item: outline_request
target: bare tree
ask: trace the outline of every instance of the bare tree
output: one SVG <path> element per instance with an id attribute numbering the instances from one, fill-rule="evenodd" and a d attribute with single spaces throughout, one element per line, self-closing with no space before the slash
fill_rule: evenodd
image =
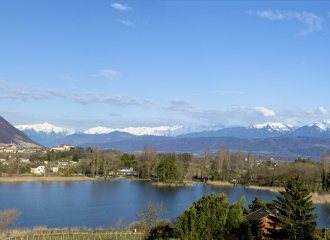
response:
<path id="1" fill-rule="evenodd" d="M 146 224 L 149 229 L 153 228 L 154 227 L 156 223 L 164 213 L 168 213 L 168 211 L 165 206 L 163 202 L 157 203 L 152 203 L 149 201 L 148 201 L 144 208 L 139 212 L 137 214 L 139 222 L 140 221 Z"/>
<path id="2" fill-rule="evenodd" d="M 326 183 L 325 185 L 326 176 L 328 171 L 328 169 L 329 165 L 327 155 L 327 153 L 325 149 L 323 150 L 322 165 L 321 173 L 322 179 L 322 187 L 324 192 L 325 188 Z"/>
<path id="3" fill-rule="evenodd" d="M 210 172 L 211 162 L 212 158 L 210 152 L 208 148 L 206 148 L 202 159 L 202 164 L 201 168 L 202 172 L 202 178 L 204 178 L 204 182 L 206 178 L 208 178 Z"/>
<path id="4" fill-rule="evenodd" d="M 16 223 L 18 219 L 21 214 L 22 213 L 15 209 L 7 209 L 9 210 L 0 211 L 0 233 L 5 234 L 8 238 L 10 234 L 10 231 L 16 227 L 17 225 Z"/>

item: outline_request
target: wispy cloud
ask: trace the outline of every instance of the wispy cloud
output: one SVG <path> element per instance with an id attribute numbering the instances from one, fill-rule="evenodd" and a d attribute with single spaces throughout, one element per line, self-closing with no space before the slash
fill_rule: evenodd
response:
<path id="1" fill-rule="evenodd" d="M 238 91 L 211 91 L 211 92 L 223 94 L 232 95 L 240 94 L 244 94 L 244 92 Z"/>
<path id="2" fill-rule="evenodd" d="M 124 5 L 119 3 L 113 3 L 111 6 L 115 9 L 119 11 L 128 11 L 133 9 L 125 4 Z"/>
<path id="3" fill-rule="evenodd" d="M 318 16 L 315 14 L 307 12 L 282 11 L 276 10 L 266 10 L 264 11 L 248 11 L 249 14 L 251 14 L 255 15 L 259 17 L 266 18 L 272 20 L 288 20 L 295 19 L 307 25 L 307 28 L 300 31 L 300 35 L 304 35 L 312 33 L 315 31 L 323 29 L 322 28 L 322 18 Z"/>
<path id="4" fill-rule="evenodd" d="M 110 113 L 110 116 L 113 117 L 121 117 L 121 114 L 117 113 Z"/>
<path id="5" fill-rule="evenodd" d="M 120 73 L 116 71 L 112 70 L 100 70 L 100 73 L 92 75 L 95 76 L 101 76 L 105 77 L 109 79 L 113 79 L 121 75 L 120 74 Z"/>
<path id="6" fill-rule="evenodd" d="M 125 94 L 115 94 L 98 92 L 88 91 L 66 91 L 58 89 L 52 88 L 41 88 L 29 86 L 22 86 L 12 82 L 8 82 L 0 81 L 0 99 L 17 99 L 25 101 L 33 100 L 56 99 L 72 99 L 81 104 L 98 103 L 104 103 L 106 104 L 124 107 L 130 107 L 134 106 L 143 107 L 150 107 L 156 103 L 151 100 L 147 99 L 141 100 L 133 96 Z"/>
<path id="7" fill-rule="evenodd" d="M 63 79 L 68 80 L 74 82 L 88 82 L 86 81 L 77 80 L 67 75 L 63 76 L 60 77 Z"/>
<path id="8" fill-rule="evenodd" d="M 136 27 L 136 25 L 129 21 L 123 20 L 118 19 L 118 21 L 125 25 L 129 27 Z"/>

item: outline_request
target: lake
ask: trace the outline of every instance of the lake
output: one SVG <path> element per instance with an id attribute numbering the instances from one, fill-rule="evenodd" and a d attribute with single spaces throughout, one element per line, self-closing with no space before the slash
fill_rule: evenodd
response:
<path id="1" fill-rule="evenodd" d="M 192 205 L 192 203 L 207 194 L 213 192 L 217 193 L 225 192 L 229 198 L 229 202 L 233 203 L 245 195 L 246 199 L 246 206 L 251 203 L 255 196 L 261 196 L 265 202 L 276 198 L 274 193 L 264 190 L 245 188 L 241 186 L 237 187 L 221 186 L 210 186 L 202 184 L 196 184 L 192 187 L 158 187 L 149 182 L 125 180 L 100 180 L 98 181 L 76 182 L 35 182 L 13 183 L 0 183 L 0 210 L 11 208 L 15 208 L 22 212 L 20 219 L 20 227 L 29 227 L 37 225 L 45 225 L 49 228 L 84 226 L 89 227 L 94 229 L 98 227 L 109 228 L 109 224 L 112 219 L 128 218 L 130 222 L 137 220 L 136 212 L 140 211 L 147 201 L 156 202 L 164 202 L 170 212 L 162 217 L 170 219 L 179 216 L 183 210 Z M 315 204 L 316 210 L 319 214 L 318 223 L 318 227 L 328 227 L 324 213 L 326 204 Z"/>

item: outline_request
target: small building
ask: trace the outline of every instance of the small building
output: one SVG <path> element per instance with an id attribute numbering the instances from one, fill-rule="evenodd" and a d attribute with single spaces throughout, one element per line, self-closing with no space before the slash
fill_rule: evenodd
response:
<path id="1" fill-rule="evenodd" d="M 61 144 L 59 145 L 57 146 L 59 147 L 52 147 L 51 150 L 58 151 L 58 152 L 69 151 L 70 149 L 74 149 L 75 148 L 74 145 L 65 144 Z"/>
<path id="2" fill-rule="evenodd" d="M 58 166 L 59 168 L 63 168 L 67 165 L 69 164 L 69 160 L 67 159 L 59 159 L 58 162 Z"/>
<path id="3" fill-rule="evenodd" d="M 253 212 L 246 216 L 244 217 L 249 221 L 253 237 L 258 240 L 265 239 L 266 239 L 264 236 L 269 233 L 268 229 L 274 229 L 273 220 L 272 222 L 271 217 L 276 217 L 275 215 L 268 211 L 264 209 L 257 209 L 259 210 Z M 277 227 L 276 229 L 281 229 Z"/>
<path id="4" fill-rule="evenodd" d="M 118 170 L 119 173 L 125 175 L 132 175 L 132 174 L 134 171 L 133 167 L 120 167 Z"/>
<path id="5" fill-rule="evenodd" d="M 30 167 L 31 171 L 29 171 L 33 174 L 43 174 L 45 171 L 45 166 L 43 165 L 35 165 Z"/>

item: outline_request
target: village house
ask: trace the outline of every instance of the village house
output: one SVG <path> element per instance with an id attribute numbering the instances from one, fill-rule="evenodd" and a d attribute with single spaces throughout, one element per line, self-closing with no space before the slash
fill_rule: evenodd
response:
<path id="1" fill-rule="evenodd" d="M 271 217 L 277 217 L 270 212 L 264 209 L 257 209 L 259 210 L 253 212 L 246 216 L 244 217 L 249 221 L 253 237 L 257 240 L 266 239 L 268 239 L 264 236 L 269 233 L 268 229 L 274 229 L 273 223 L 274 223 L 271 219 Z M 278 227 L 275 229 L 279 229 Z"/>
<path id="2" fill-rule="evenodd" d="M 15 145 L 13 144 L 8 145 L 5 149 L 5 152 L 8 153 L 16 153 L 16 149 L 17 149 Z"/>
<path id="3" fill-rule="evenodd" d="M 58 162 L 58 166 L 59 168 L 63 168 L 67 165 L 69 164 L 69 160 L 67 159 L 59 159 Z"/>
<path id="4" fill-rule="evenodd" d="M 134 171 L 133 167 L 120 167 L 118 170 L 119 174 L 128 175 L 132 175 Z"/>
<path id="5" fill-rule="evenodd" d="M 45 166 L 43 165 L 34 165 L 30 167 L 31 171 L 29 171 L 33 174 L 43 174 L 45 170 Z"/>

